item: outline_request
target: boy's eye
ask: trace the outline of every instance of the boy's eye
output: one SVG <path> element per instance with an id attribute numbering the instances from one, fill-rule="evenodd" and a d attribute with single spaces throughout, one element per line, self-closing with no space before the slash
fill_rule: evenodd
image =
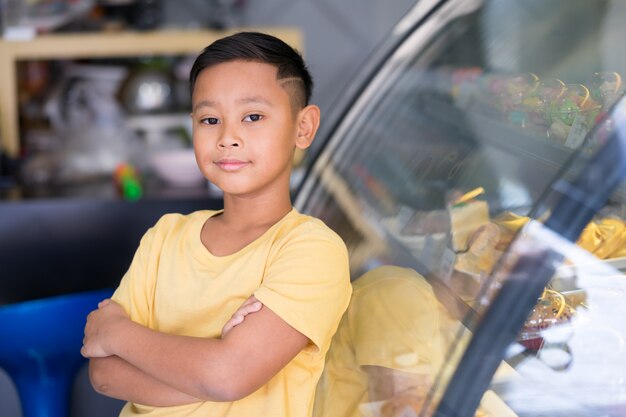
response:
<path id="1" fill-rule="evenodd" d="M 212 117 L 209 117 L 201 119 L 201 123 L 212 125 L 215 125 L 219 123 L 219 119 Z"/>
<path id="2" fill-rule="evenodd" d="M 250 122 L 255 122 L 260 120 L 264 117 L 258 114 L 252 114 L 247 116 L 242 120 Z"/>

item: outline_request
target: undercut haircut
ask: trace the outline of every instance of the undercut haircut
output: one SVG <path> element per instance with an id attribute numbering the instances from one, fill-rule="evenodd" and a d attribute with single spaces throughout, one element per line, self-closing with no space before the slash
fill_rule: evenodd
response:
<path id="1" fill-rule="evenodd" d="M 313 80 L 300 53 L 279 38 L 259 32 L 240 32 L 217 40 L 205 48 L 196 59 L 190 72 L 190 90 L 192 95 L 199 74 L 205 69 L 218 64 L 239 60 L 265 63 L 277 67 L 277 79 L 290 95 L 293 108 L 299 110 L 309 104 L 313 86 Z"/>

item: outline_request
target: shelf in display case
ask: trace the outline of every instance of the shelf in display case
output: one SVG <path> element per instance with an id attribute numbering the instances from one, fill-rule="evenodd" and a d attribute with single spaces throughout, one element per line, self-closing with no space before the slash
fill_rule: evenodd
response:
<path id="1" fill-rule="evenodd" d="M 522 130 L 484 116 L 478 113 L 467 113 L 468 119 L 474 128 L 474 132 L 480 133 L 480 140 L 483 141 L 496 148 L 503 149 L 514 155 L 518 155 L 523 158 L 525 157 L 542 163 L 556 170 L 564 166 L 573 153 L 573 150 L 562 145 L 552 142 L 547 139 L 543 140 Z"/>
<path id="2" fill-rule="evenodd" d="M 565 167 L 576 152 L 583 152 L 590 156 L 594 150 L 594 145 L 584 144 L 575 149 L 545 138 L 540 138 L 528 131 L 512 126 L 477 113 L 467 113 L 468 119 L 473 127 L 475 133 L 480 134 L 479 138 L 483 143 L 488 144 L 496 149 L 505 150 L 507 154 L 514 155 L 525 163 L 536 163 L 541 170 L 533 170 L 533 166 L 529 165 L 525 167 L 526 175 L 545 181 L 550 180 Z M 613 195 L 612 199 L 621 204 L 626 204 L 626 186 L 623 182 Z M 564 172 L 564 177 L 569 178 L 568 173 Z M 544 172 L 548 172 L 550 176 L 546 177 Z"/>

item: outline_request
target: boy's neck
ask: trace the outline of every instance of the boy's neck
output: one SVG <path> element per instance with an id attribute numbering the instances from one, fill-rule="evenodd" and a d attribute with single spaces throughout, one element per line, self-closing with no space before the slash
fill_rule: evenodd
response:
<path id="1" fill-rule="evenodd" d="M 222 221 L 227 224 L 243 229 L 275 224 L 291 211 L 293 207 L 289 196 L 279 201 L 275 199 L 270 201 L 265 201 L 257 199 L 243 199 L 224 195 L 224 210 L 222 216 Z"/>

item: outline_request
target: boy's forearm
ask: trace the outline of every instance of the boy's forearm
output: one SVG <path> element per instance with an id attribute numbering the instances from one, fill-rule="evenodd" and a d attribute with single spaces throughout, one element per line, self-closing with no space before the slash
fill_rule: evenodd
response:
<path id="1" fill-rule="evenodd" d="M 265 384 L 310 343 L 309 339 L 268 308 L 263 308 L 221 338 L 210 338 L 175 335 L 155 331 L 129 320 L 119 320 L 112 323 L 98 343 L 105 356 L 117 356 L 153 378 L 195 398 L 208 401 L 236 401 L 252 393 Z"/>
<path id="2" fill-rule="evenodd" d="M 177 390 L 151 377 L 132 365 L 117 356 L 90 359 L 89 368 L 89 376 L 94 389 L 101 394 L 114 398 L 150 406 L 157 406 L 161 407 L 187 404 L 202 401 L 197 398 Z"/>
<path id="3" fill-rule="evenodd" d="M 117 327 L 116 337 L 110 341 L 111 353 L 119 357 L 157 381 L 167 381 L 167 384 L 180 392 L 202 400 L 223 401 L 231 400 L 227 384 L 229 378 L 225 378 L 225 371 L 229 366 L 221 352 L 225 351 L 218 346 L 222 341 L 218 339 L 199 338 L 175 335 L 157 332 L 129 320 Z"/>

